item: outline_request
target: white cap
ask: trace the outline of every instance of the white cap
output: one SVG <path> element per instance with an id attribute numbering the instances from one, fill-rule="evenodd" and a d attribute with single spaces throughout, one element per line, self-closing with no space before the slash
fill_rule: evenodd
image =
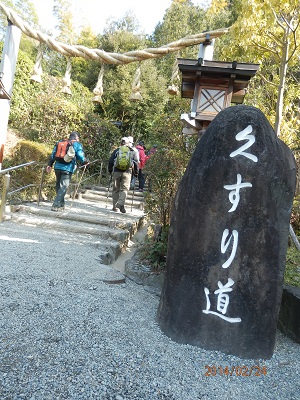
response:
<path id="1" fill-rule="evenodd" d="M 134 141 L 132 136 L 129 136 L 128 139 L 129 143 L 132 144 L 133 144 Z"/>
<path id="2" fill-rule="evenodd" d="M 122 137 L 121 142 L 122 144 L 124 141 L 124 144 L 129 144 L 130 142 L 128 137 Z"/>

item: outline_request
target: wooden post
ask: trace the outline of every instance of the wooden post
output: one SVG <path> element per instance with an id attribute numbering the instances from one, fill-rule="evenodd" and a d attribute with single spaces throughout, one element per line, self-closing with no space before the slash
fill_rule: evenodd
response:
<path id="1" fill-rule="evenodd" d="M 5 210 L 7 198 L 8 190 L 9 192 L 10 179 L 10 175 L 8 172 L 4 177 L 4 185 L 2 193 L 0 209 L 0 222 L 1 224 L 4 220 L 5 216 Z"/>
<path id="2" fill-rule="evenodd" d="M 4 87 L 7 93 L 11 96 L 13 87 L 14 78 L 17 59 L 21 35 L 21 30 L 15 26 L 8 20 L 8 24 L 6 34 L 3 50 L 0 68 L 0 77 Z M 2 170 L 3 156 L 7 130 L 10 108 L 10 100 L 6 99 L 0 99 L 0 170 Z"/>

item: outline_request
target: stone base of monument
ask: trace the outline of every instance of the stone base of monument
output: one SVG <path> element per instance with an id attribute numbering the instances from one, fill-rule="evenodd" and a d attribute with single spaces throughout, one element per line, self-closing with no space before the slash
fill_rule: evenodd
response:
<path id="1" fill-rule="evenodd" d="M 141 264 L 139 261 L 139 254 L 138 252 L 129 260 L 125 262 L 125 276 L 140 285 L 143 285 L 146 290 L 158 296 L 160 296 L 164 278 L 164 272 L 158 274 L 153 272 L 150 266 Z"/>
<path id="2" fill-rule="evenodd" d="M 296 342 L 300 344 L 300 288 L 284 285 L 280 310 L 278 324 L 278 328 L 291 339 Z"/>

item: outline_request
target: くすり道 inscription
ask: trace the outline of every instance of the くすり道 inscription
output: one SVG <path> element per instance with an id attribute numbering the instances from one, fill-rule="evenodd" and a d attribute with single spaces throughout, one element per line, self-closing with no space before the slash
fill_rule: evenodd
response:
<path id="1" fill-rule="evenodd" d="M 262 112 L 251 106 L 228 107 L 217 115 L 198 144 L 178 189 L 173 208 L 170 229 L 166 273 L 157 318 L 162 330 L 176 341 L 247 358 L 270 358 L 273 354 L 277 322 L 281 298 L 291 210 L 296 180 L 296 170 L 293 155 L 286 145 L 278 138 Z"/>

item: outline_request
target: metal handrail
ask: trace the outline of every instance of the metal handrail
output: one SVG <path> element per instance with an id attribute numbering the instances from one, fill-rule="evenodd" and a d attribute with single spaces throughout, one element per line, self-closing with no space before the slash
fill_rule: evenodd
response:
<path id="1" fill-rule="evenodd" d="M 0 214 L 0 223 L 2 223 L 4 219 L 5 213 L 5 209 L 8 195 L 10 194 L 8 191 L 10 183 L 10 176 L 9 172 L 31 165 L 38 164 L 37 162 L 33 161 L 27 163 L 5 169 L 0 171 L 0 175 L 4 175 L 4 185 L 1 199 Z"/>
<path id="2" fill-rule="evenodd" d="M 39 187 L 37 203 L 39 207 L 42 191 L 44 184 L 44 179 L 46 167 L 46 164 L 39 162 L 33 161 L 16 166 L 7 168 L 0 171 L 0 176 L 4 176 L 4 183 L 1 200 L 0 211 L 0 223 L 2 223 L 5 217 L 5 209 L 7 201 L 8 196 L 12 194 L 20 191 L 29 187 Z M 42 173 L 41 180 L 39 184 L 29 184 L 9 192 L 10 180 L 11 177 L 9 173 L 12 171 L 20 169 L 32 165 L 38 165 L 42 166 Z M 85 169 L 86 169 L 84 165 L 77 168 L 76 179 L 74 185 L 77 192 L 80 185 L 87 180 L 94 176 L 99 175 L 99 184 L 102 176 L 103 166 L 103 161 L 98 159 L 93 161 L 89 162 L 89 165 L 95 164 L 100 162 L 100 172 L 90 175 L 86 179 L 82 179 Z M 84 168 L 82 175 L 79 180 L 79 170 Z"/>
<path id="3" fill-rule="evenodd" d="M 39 164 L 39 163 L 35 161 L 32 161 L 30 162 L 16 166 L 7 168 L 8 169 L 4 169 L 0 171 L 0 175 L 6 174 L 8 172 L 22 168 L 30 165 Z"/>

